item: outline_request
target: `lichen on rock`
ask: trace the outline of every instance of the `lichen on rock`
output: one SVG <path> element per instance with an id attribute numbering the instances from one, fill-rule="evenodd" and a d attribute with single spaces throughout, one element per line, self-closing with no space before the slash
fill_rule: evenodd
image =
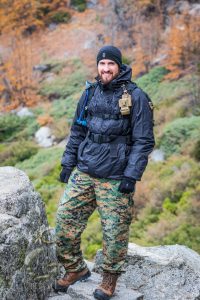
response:
<path id="1" fill-rule="evenodd" d="M 57 273 L 57 263 L 53 236 L 49 228 L 46 216 L 44 204 L 39 194 L 35 192 L 29 179 L 25 173 L 13 167 L 2 167 L 0 170 L 0 190 L 1 188 L 0 203 L 1 211 L 0 218 L 0 299 L 13 300 L 45 299 L 49 293 L 51 288 L 51 284 Z"/>

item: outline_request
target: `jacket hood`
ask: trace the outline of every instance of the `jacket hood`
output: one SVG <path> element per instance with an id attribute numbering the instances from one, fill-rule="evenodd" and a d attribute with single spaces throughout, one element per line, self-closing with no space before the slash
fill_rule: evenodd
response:
<path id="1" fill-rule="evenodd" d="M 114 79 L 109 83 L 105 85 L 101 83 L 99 76 L 98 76 L 95 78 L 97 81 L 101 89 L 105 90 L 110 89 L 112 90 L 115 89 L 119 88 L 121 85 L 127 82 L 131 81 L 132 75 L 132 69 L 127 65 L 123 64 L 120 70 L 120 74 Z"/>

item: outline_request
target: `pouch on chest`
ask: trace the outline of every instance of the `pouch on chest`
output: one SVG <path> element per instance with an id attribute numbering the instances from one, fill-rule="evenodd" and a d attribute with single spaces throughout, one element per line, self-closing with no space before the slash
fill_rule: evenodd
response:
<path id="1" fill-rule="evenodd" d="M 131 96 L 132 95 L 130 95 L 126 92 L 125 91 L 122 95 L 122 96 L 119 100 L 119 105 L 121 114 L 124 115 L 129 115 L 130 113 L 130 109 L 132 105 Z"/>

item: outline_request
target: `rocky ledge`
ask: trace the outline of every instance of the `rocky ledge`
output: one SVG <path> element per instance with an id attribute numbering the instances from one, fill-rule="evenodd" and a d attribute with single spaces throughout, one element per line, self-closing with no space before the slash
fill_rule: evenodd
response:
<path id="1" fill-rule="evenodd" d="M 48 226 L 44 205 L 39 194 L 35 192 L 29 179 L 24 172 L 12 167 L 2 167 L 0 170 L 0 186 L 1 190 L 0 201 L 0 278 L 0 299 L 5 300 L 41 300 L 45 299 L 54 300 L 89 300 L 93 299 L 93 291 L 100 282 L 101 278 L 102 251 L 98 251 L 94 264 L 89 262 L 87 263 L 92 271 L 92 276 L 85 282 L 79 282 L 69 287 L 67 294 L 54 294 L 51 288 L 52 283 L 62 272 L 56 260 L 55 246 L 53 233 Z M 143 247 L 133 244 L 129 244 L 126 272 L 119 279 L 113 300 L 196 300 L 200 300 L 200 255 L 185 246 L 177 245 L 150 247 Z"/>

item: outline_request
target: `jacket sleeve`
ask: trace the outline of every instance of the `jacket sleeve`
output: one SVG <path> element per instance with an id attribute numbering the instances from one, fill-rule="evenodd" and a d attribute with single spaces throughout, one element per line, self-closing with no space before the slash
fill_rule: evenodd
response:
<path id="1" fill-rule="evenodd" d="M 63 154 L 61 162 L 61 165 L 72 171 L 72 170 L 77 164 L 77 155 L 79 146 L 81 142 L 85 139 L 87 132 L 87 128 L 77 124 L 76 121 L 81 111 L 85 97 L 85 92 L 84 92 L 81 97 L 77 106 L 71 129 L 70 136 L 66 146 L 66 148 Z"/>
<path id="2" fill-rule="evenodd" d="M 141 89 L 137 88 L 132 92 L 132 117 L 131 115 L 132 140 L 133 144 L 131 150 L 126 168 L 124 172 L 124 177 L 129 177 L 136 180 L 141 180 L 142 175 L 147 165 L 148 161 L 148 156 L 152 151 L 154 147 L 155 143 L 153 131 L 153 113 L 151 108 L 149 104 L 149 100 L 144 92 Z"/>

